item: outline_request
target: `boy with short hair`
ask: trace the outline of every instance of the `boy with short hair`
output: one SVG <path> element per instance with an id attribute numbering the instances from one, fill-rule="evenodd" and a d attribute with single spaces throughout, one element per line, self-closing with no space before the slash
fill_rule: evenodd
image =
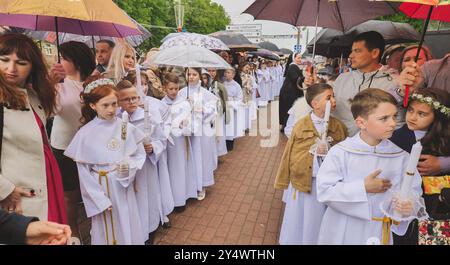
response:
<path id="1" fill-rule="evenodd" d="M 318 244 L 392 244 L 391 231 L 399 235 L 405 234 L 409 221 L 397 222 L 385 216 L 379 205 L 386 200 L 392 200 L 395 209 L 405 216 L 413 216 L 417 214 L 417 205 L 412 204 L 415 199 L 400 200 L 386 190 L 399 190 L 404 172 L 409 159 L 409 155 L 389 140 L 396 127 L 397 101 L 392 95 L 380 89 L 365 89 L 357 94 L 351 102 L 351 110 L 356 124 L 360 131 L 355 135 L 332 147 L 318 172 L 317 179 L 317 195 L 318 201 L 326 204 L 327 208 L 323 217 L 318 240 Z M 421 178 L 416 169 L 413 181 L 411 198 L 418 198 L 421 194 Z"/>
<path id="2" fill-rule="evenodd" d="M 316 194 L 316 177 L 322 158 L 313 154 L 319 151 L 316 147 L 319 143 L 326 126 L 324 120 L 326 105 L 329 100 L 331 105 L 331 110 L 334 110 L 336 103 L 333 93 L 332 87 L 326 84 L 315 84 L 308 88 L 306 100 L 312 109 L 310 113 L 298 121 L 286 146 L 278 172 L 275 184 L 275 188 L 282 189 L 286 189 L 285 194 L 286 207 L 280 234 L 280 244 L 317 244 L 317 240 L 321 221 L 325 209 L 325 205 L 317 201 Z M 346 135 L 346 128 L 341 122 L 330 116 L 329 124 L 326 132 L 331 144 L 335 144 L 345 139 Z M 327 147 L 324 148 L 323 156 L 326 154 Z"/>

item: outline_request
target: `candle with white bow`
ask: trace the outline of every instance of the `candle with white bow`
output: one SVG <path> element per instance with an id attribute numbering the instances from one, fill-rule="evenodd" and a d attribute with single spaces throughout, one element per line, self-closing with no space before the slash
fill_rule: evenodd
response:
<path id="1" fill-rule="evenodd" d="M 327 135 L 328 126 L 330 117 L 331 109 L 331 102 L 329 99 L 326 104 L 325 112 L 323 120 L 324 120 L 324 124 L 322 133 L 321 135 L 322 141 L 326 141 Z"/>
<path id="2" fill-rule="evenodd" d="M 139 95 L 144 106 L 144 141 L 145 145 L 150 143 L 151 130 L 150 126 L 149 107 L 149 103 L 145 95 L 144 90 L 142 86 L 141 71 L 140 65 L 136 63 L 135 67 L 136 73 L 136 85 L 137 91 Z"/>
<path id="3" fill-rule="evenodd" d="M 411 192 L 414 178 L 418 162 L 423 148 L 419 140 L 417 143 L 413 145 L 411 150 L 409 159 L 405 173 L 404 173 L 402 181 L 400 190 L 399 199 L 408 199 L 409 196 L 408 196 Z M 401 218 L 401 214 L 395 211 L 394 213 L 394 217 Z"/>
<path id="4" fill-rule="evenodd" d="M 129 116 L 127 112 L 125 110 L 122 114 L 121 132 L 122 148 L 122 161 L 126 161 L 126 145 L 127 131 L 127 127 L 129 120 Z"/>

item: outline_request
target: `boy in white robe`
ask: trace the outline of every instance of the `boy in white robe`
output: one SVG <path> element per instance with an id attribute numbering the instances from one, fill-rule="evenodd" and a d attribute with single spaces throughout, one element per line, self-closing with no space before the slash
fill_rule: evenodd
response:
<path id="1" fill-rule="evenodd" d="M 201 69 L 195 68 L 189 68 L 187 72 L 188 86 L 180 90 L 178 97 L 188 99 L 191 105 L 192 111 L 192 120 L 191 124 L 193 133 L 190 138 L 193 151 L 193 157 L 196 165 L 195 167 L 197 182 L 198 196 L 197 200 L 203 200 L 206 195 L 206 187 L 214 185 L 214 171 L 217 166 L 217 156 L 214 152 L 215 140 L 215 130 L 213 124 L 217 114 L 217 102 L 219 99 L 213 94 L 201 86 L 200 80 L 201 74 Z"/>
<path id="2" fill-rule="evenodd" d="M 360 130 L 356 135 L 347 139 L 331 148 L 318 172 L 317 179 L 317 197 L 319 201 L 326 204 L 327 208 L 323 217 L 318 240 L 318 244 L 356 244 L 360 245 L 377 243 L 392 244 L 392 232 L 402 236 L 408 227 L 409 221 L 398 222 L 387 217 L 381 209 L 381 203 L 389 199 L 394 203 L 394 208 L 404 216 L 413 218 L 419 212 L 420 206 L 417 202 L 422 193 L 420 176 L 416 170 L 412 184 L 411 198 L 402 200 L 386 191 L 398 191 L 410 155 L 395 145 L 389 139 L 396 128 L 397 102 L 392 95 L 380 89 L 373 89 L 369 88 L 357 94 L 352 101 L 351 110 L 356 123 Z"/>
<path id="3" fill-rule="evenodd" d="M 140 99 L 136 87 L 127 80 L 123 80 L 117 84 L 120 105 L 122 110 L 119 115 L 125 110 L 128 114 L 130 123 L 136 126 L 145 136 L 143 144 L 145 150 L 147 154 L 147 158 L 142 169 L 137 172 L 134 186 L 134 190 L 138 199 L 139 215 L 145 230 L 145 235 L 149 235 L 146 244 L 153 244 L 153 233 L 157 229 L 160 223 L 163 224 L 166 216 L 163 210 L 163 192 L 161 186 L 157 163 L 165 149 L 165 139 L 160 114 L 158 110 L 151 102 L 145 101 L 148 107 L 148 124 L 146 129 L 145 120 L 145 110 L 139 107 Z"/>
<path id="4" fill-rule="evenodd" d="M 258 102 L 259 106 L 267 106 L 268 102 L 270 99 L 269 91 L 270 87 L 270 74 L 267 69 L 267 65 L 265 61 L 260 62 L 260 67 L 257 71 L 258 83 L 258 89 L 260 96 L 260 98 Z"/>
<path id="5" fill-rule="evenodd" d="M 285 245 L 292 245 L 317 244 L 317 240 L 319 232 L 321 220 L 326 207 L 324 204 L 318 202 L 316 196 L 316 175 L 328 147 L 328 139 L 324 141 L 318 140 L 328 138 L 331 144 L 335 144 L 345 139 L 346 135 L 346 128 L 341 122 L 331 117 L 325 117 L 327 102 L 330 102 L 330 110 L 334 110 L 336 103 L 331 86 L 324 84 L 315 84 L 308 89 L 309 93 L 307 99 L 308 103 L 312 107 L 312 111 L 306 116 L 298 121 L 286 146 L 277 175 L 275 184 L 275 188 L 285 189 L 286 198 L 285 199 L 286 205 L 280 235 L 280 244 Z M 319 150 L 322 151 L 322 156 L 314 156 L 320 143 L 326 145 Z M 324 121 L 330 118 L 329 122 Z"/>
<path id="6" fill-rule="evenodd" d="M 136 198 L 133 188 L 136 173 L 142 166 L 145 160 L 145 151 L 142 143 L 144 136 L 136 127 L 116 117 L 117 105 L 117 93 L 113 82 L 108 79 L 98 79 L 87 85 L 82 95 L 83 101 L 83 118 L 85 125 L 79 130 L 66 150 L 64 154 L 74 160 L 77 164 L 80 180 L 80 186 L 87 217 L 92 219 L 91 238 L 91 244 L 95 245 L 110 244 L 144 244 L 145 238 L 140 218 L 134 218 L 139 212 Z"/>
<path id="7" fill-rule="evenodd" d="M 197 181 L 195 177 L 195 163 L 193 158 L 190 140 L 191 128 L 190 124 L 191 118 L 191 108 L 189 102 L 184 98 L 178 97 L 179 85 L 178 87 L 179 79 L 175 74 L 167 74 L 164 79 L 163 87 L 166 95 L 161 101 L 169 107 L 169 114 L 165 122 L 164 127 L 165 135 L 168 140 L 167 147 L 167 162 L 174 200 L 175 212 L 182 212 L 185 210 L 186 202 L 189 198 L 197 198 Z"/>

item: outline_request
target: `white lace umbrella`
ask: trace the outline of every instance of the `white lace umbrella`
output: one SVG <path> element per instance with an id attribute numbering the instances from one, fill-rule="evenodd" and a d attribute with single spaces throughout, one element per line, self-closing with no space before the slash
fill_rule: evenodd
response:
<path id="1" fill-rule="evenodd" d="M 168 66 L 188 67 L 199 68 L 229 69 L 233 68 L 224 60 L 224 59 L 215 53 L 205 48 L 190 45 L 188 46 L 176 46 L 168 48 L 161 50 L 151 57 L 149 61 L 150 61 L 152 65 L 156 65 L 161 67 Z"/>
<path id="2" fill-rule="evenodd" d="M 177 46 L 193 46 L 202 47 L 211 50 L 229 50 L 226 44 L 219 39 L 210 36 L 194 33 L 171 33 L 163 39 L 163 43 L 160 47 L 161 50 Z"/>

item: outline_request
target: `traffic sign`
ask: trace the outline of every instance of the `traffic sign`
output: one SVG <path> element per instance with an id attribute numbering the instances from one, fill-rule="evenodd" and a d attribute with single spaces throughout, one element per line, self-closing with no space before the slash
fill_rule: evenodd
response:
<path id="1" fill-rule="evenodd" d="M 301 47 L 303 47 L 299 44 L 295 44 L 297 45 L 294 45 L 294 52 L 299 53 L 301 51 Z"/>

